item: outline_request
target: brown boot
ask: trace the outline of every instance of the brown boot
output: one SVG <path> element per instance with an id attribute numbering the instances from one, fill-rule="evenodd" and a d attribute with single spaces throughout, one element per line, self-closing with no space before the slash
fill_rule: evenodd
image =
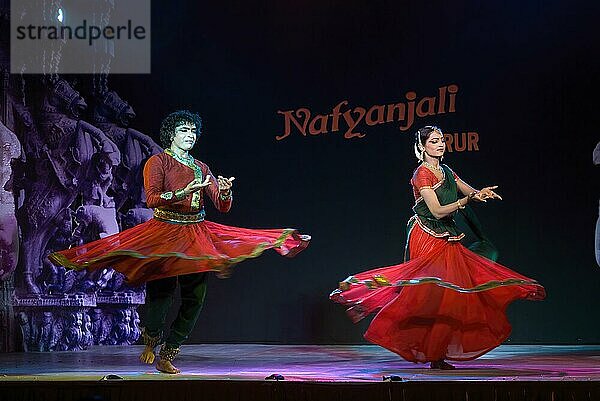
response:
<path id="1" fill-rule="evenodd" d="M 177 347 L 170 346 L 164 343 L 161 347 L 159 354 L 160 358 L 156 365 L 156 369 L 164 373 L 173 374 L 177 374 L 181 371 L 173 365 L 172 362 L 173 360 L 180 351 L 181 350 Z"/>
<path id="2" fill-rule="evenodd" d="M 145 347 L 142 353 L 139 358 L 142 363 L 148 364 L 152 364 L 155 359 L 155 355 L 154 351 L 157 345 L 159 345 L 161 341 L 161 334 L 154 337 L 149 335 L 144 327 L 142 333 L 142 337 Z"/>

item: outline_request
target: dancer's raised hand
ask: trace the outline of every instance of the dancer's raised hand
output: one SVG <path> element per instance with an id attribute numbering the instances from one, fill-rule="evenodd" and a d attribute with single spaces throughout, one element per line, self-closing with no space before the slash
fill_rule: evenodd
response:
<path id="1" fill-rule="evenodd" d="M 232 183 L 235 179 L 235 177 L 226 178 L 224 177 L 219 175 L 218 178 L 218 187 L 220 192 L 226 192 L 232 189 Z"/>
<path id="2" fill-rule="evenodd" d="M 190 194 L 195 192 L 206 186 L 211 185 L 211 180 L 210 182 L 211 176 L 207 174 L 204 181 L 198 180 L 200 179 L 195 179 L 189 183 L 188 184 L 184 189 L 185 194 Z"/>
<path id="3" fill-rule="evenodd" d="M 495 186 L 486 187 L 482 189 L 476 194 L 475 193 L 474 199 L 479 200 L 477 201 L 485 202 L 489 199 L 497 199 L 502 200 L 502 197 L 493 190 L 499 187 L 497 185 Z"/>

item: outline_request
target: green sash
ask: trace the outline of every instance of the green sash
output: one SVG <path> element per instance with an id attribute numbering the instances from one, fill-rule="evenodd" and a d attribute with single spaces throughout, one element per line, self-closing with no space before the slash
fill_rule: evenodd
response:
<path id="1" fill-rule="evenodd" d="M 449 241 L 459 241 L 465 236 L 458 227 L 454 218 L 456 213 L 451 214 L 440 219 L 433 216 L 423 198 L 419 198 L 413 208 L 415 215 L 409 221 L 407 225 L 407 241 L 405 249 L 405 262 L 410 259 L 408 243 L 412 229 L 417 223 L 427 232 L 431 235 L 440 238 L 444 238 Z M 478 220 L 471 208 L 467 206 L 463 209 L 460 209 L 460 215 L 477 240 L 469 246 L 472 251 L 492 260 L 496 260 L 498 255 L 497 250 L 484 233 Z M 444 175 L 443 180 L 433 187 L 439 202 L 442 206 L 454 203 L 458 200 L 458 191 L 457 184 L 451 169 L 445 165 L 441 165 Z"/>

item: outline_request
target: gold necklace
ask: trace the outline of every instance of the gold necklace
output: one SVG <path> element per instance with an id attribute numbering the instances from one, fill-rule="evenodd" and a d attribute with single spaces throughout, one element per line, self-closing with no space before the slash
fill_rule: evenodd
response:
<path id="1" fill-rule="evenodd" d="M 443 173 L 443 170 L 439 163 L 437 167 L 432 165 L 424 160 L 422 162 L 425 166 L 433 171 L 438 171 L 441 173 Z"/>

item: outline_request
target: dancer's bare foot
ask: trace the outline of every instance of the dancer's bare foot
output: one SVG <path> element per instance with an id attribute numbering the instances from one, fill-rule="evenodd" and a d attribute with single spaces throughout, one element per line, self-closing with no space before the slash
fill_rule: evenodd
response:
<path id="1" fill-rule="evenodd" d="M 179 347 L 171 345 L 165 343 L 161 347 L 159 354 L 160 358 L 156 365 L 156 369 L 162 372 L 170 374 L 177 374 L 181 371 L 171 363 L 180 351 Z"/>
<path id="2" fill-rule="evenodd" d="M 432 361 L 430 364 L 430 368 L 432 369 L 451 370 L 455 369 L 455 367 L 444 360 L 440 360 L 438 361 Z"/>
<path id="3" fill-rule="evenodd" d="M 142 363 L 148 364 L 152 364 L 155 360 L 154 347 L 150 346 L 145 346 L 145 347 L 142 353 L 139 358 Z"/>
<path id="4" fill-rule="evenodd" d="M 169 361 L 164 359 L 160 359 L 157 363 L 156 365 L 156 369 L 161 372 L 171 374 L 177 374 L 181 372 L 178 368 L 177 368 Z"/>
<path id="5" fill-rule="evenodd" d="M 162 332 L 155 336 L 150 336 L 147 332 L 145 327 L 142 331 L 142 337 L 145 347 L 139 358 L 142 363 L 149 364 L 153 364 L 155 360 L 155 354 L 154 350 L 161 341 Z"/>

